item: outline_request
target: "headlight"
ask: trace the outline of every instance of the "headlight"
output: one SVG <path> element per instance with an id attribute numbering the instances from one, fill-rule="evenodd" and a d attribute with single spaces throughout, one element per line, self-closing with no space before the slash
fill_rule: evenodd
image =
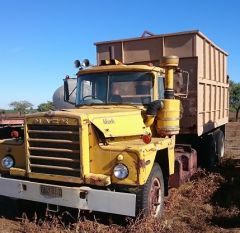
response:
<path id="1" fill-rule="evenodd" d="M 1 164 L 4 169 L 8 169 L 14 166 L 14 159 L 10 156 L 8 155 L 6 156 L 2 159 Z"/>
<path id="2" fill-rule="evenodd" d="M 114 168 L 113 172 L 115 177 L 119 179 L 125 179 L 128 175 L 129 174 L 128 169 L 125 165 L 121 164 L 117 164 Z"/>

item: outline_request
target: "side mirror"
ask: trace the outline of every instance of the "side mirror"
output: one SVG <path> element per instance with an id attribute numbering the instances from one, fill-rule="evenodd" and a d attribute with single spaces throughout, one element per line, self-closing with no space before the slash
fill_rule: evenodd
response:
<path id="1" fill-rule="evenodd" d="M 64 79 L 64 101 L 67 102 L 69 101 L 69 85 L 68 80 L 69 82 L 69 76 L 65 76 L 67 77 Z"/>
<path id="2" fill-rule="evenodd" d="M 189 72 L 181 69 L 177 69 L 174 74 L 174 91 L 175 91 L 174 95 L 177 97 L 182 98 L 186 98 L 188 97 L 189 87 Z"/>
<path id="3" fill-rule="evenodd" d="M 67 75 L 65 79 L 63 80 L 64 82 L 64 101 L 69 103 L 75 105 L 76 98 L 76 94 L 77 80 L 76 78 L 71 78 Z"/>

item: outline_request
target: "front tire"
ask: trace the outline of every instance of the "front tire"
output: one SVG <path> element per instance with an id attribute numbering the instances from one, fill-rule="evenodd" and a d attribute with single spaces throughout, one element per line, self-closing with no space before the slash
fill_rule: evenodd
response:
<path id="1" fill-rule="evenodd" d="M 137 210 L 136 214 L 139 215 L 139 214 L 145 216 L 151 216 L 156 218 L 161 217 L 164 207 L 164 181 L 162 171 L 159 165 L 160 164 L 154 163 L 152 170 L 148 178 L 146 183 L 142 186 L 137 194 L 137 203 L 136 210 Z"/>

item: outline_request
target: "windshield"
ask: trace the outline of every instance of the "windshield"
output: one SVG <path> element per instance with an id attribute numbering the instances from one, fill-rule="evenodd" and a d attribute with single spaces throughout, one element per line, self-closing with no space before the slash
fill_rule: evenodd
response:
<path id="1" fill-rule="evenodd" d="M 150 103 L 153 99 L 153 93 L 152 74 L 148 72 L 110 72 L 106 73 L 101 73 L 89 74 L 83 75 L 78 78 L 77 87 L 76 105 L 95 104 L 109 104 L 113 103 L 126 104 L 139 104 L 144 105 Z"/>

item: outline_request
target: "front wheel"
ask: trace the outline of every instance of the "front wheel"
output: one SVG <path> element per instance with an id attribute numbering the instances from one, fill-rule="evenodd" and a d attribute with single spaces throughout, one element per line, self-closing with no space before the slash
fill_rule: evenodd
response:
<path id="1" fill-rule="evenodd" d="M 159 165 L 160 164 L 155 163 L 150 174 L 146 183 L 142 186 L 137 194 L 137 204 L 136 208 L 137 212 L 137 215 L 149 216 L 156 217 L 156 218 L 161 216 L 163 212 L 164 204 L 164 181 L 162 171 Z"/>

